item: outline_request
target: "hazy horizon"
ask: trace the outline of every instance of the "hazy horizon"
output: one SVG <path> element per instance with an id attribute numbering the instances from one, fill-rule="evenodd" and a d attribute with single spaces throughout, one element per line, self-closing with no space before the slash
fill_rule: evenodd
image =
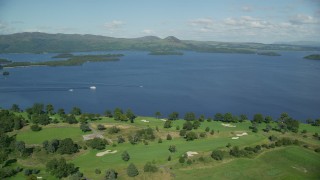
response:
<path id="1" fill-rule="evenodd" d="M 11 0 L 13 1 L 0 0 L 0 34 L 10 34 L 22 32 L 35 32 L 54 33 L 77 34 L 88 34 L 99 35 L 122 38 L 134 38 L 146 36 L 157 36 L 161 38 L 172 36 L 185 40 L 213 41 L 236 42 L 253 42 L 266 43 L 283 42 L 306 41 L 314 41 L 320 37 L 320 2 L 313 0 L 254 1 L 242 1 L 228 0 L 220 2 L 206 0 L 200 1 L 181 0 L 171 1 L 167 0 L 161 1 L 148 1 L 144 0 L 130 1 L 126 0 L 112 1 L 105 1 L 95 0 L 91 1 L 81 0 L 60 1 L 34 0 L 27 1 Z"/>

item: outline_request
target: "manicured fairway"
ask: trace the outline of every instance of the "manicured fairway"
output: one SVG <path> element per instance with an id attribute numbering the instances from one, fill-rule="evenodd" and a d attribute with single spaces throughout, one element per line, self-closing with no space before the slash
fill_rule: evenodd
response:
<path id="1" fill-rule="evenodd" d="M 188 169 L 183 169 L 173 170 L 176 175 L 176 179 L 204 179 L 252 179 L 320 179 L 320 173 L 319 171 L 320 167 L 320 155 L 313 152 L 300 147 L 291 146 L 267 152 L 253 159 L 244 158 L 236 159 L 230 162 L 222 164 L 212 167 L 207 167 Z"/>
<path id="2" fill-rule="evenodd" d="M 84 133 L 81 131 L 79 127 L 69 126 L 62 126 L 58 127 L 46 127 L 42 129 L 42 130 L 38 132 L 34 132 L 29 129 L 29 128 L 22 131 L 17 134 L 17 140 L 25 141 L 28 144 L 40 144 L 44 141 L 47 140 L 58 139 L 71 138 L 76 141 L 81 140 Z"/>

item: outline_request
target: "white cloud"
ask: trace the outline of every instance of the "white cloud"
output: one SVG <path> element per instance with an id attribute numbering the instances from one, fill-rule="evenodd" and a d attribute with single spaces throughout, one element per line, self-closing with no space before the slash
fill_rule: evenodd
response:
<path id="1" fill-rule="evenodd" d="M 114 20 L 110 22 L 104 24 L 104 27 L 107 28 L 107 29 L 112 31 L 122 28 L 122 27 L 125 23 L 122 21 L 116 20 Z"/>
<path id="2" fill-rule="evenodd" d="M 149 29 L 145 29 L 141 32 L 146 34 L 150 34 L 154 33 L 154 31 Z"/>
<path id="3" fill-rule="evenodd" d="M 252 12 L 253 10 L 254 9 L 250 6 L 243 6 L 241 9 L 242 11 L 247 12 Z"/>
<path id="4" fill-rule="evenodd" d="M 296 25 L 303 24 L 315 24 L 319 22 L 317 19 L 312 16 L 303 14 L 298 14 L 293 17 L 291 17 L 290 22 L 293 24 L 298 24 Z"/>
<path id="5" fill-rule="evenodd" d="M 205 27 L 212 26 L 214 23 L 212 19 L 210 18 L 200 18 L 192 20 L 188 23 L 192 26 L 200 26 Z"/>
<path id="6" fill-rule="evenodd" d="M 243 16 L 239 18 L 227 18 L 224 20 L 224 24 L 227 25 L 232 26 L 236 26 L 242 28 L 264 28 L 271 27 L 272 25 L 271 23 L 265 20 L 263 20 L 251 17 L 252 16 Z"/>

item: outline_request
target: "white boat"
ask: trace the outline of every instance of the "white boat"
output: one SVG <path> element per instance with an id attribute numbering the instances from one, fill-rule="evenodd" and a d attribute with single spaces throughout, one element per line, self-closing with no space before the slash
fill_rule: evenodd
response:
<path id="1" fill-rule="evenodd" d="M 95 90 L 96 88 L 96 86 L 90 86 L 91 91 L 92 90 Z"/>
<path id="2" fill-rule="evenodd" d="M 73 89 L 69 89 L 70 92 L 73 92 Z"/>

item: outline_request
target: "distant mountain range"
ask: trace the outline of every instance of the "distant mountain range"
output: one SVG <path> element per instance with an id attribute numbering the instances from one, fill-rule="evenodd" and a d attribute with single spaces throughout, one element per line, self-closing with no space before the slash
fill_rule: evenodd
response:
<path id="1" fill-rule="evenodd" d="M 0 53 L 44 53 L 49 52 L 62 53 L 69 52 L 92 51 L 128 50 L 157 51 L 180 51 L 187 50 L 203 52 L 228 53 L 256 53 L 262 51 L 288 51 L 286 50 L 295 51 L 316 51 L 320 50 L 320 46 L 311 46 L 288 44 L 273 44 L 251 43 L 234 43 L 226 42 L 204 41 L 181 40 L 173 36 L 170 36 L 163 39 L 155 36 L 148 36 L 137 38 L 118 38 L 95 35 L 65 34 L 51 34 L 35 32 L 26 32 L 24 33 L 19 33 L 7 35 L 0 35 Z"/>

